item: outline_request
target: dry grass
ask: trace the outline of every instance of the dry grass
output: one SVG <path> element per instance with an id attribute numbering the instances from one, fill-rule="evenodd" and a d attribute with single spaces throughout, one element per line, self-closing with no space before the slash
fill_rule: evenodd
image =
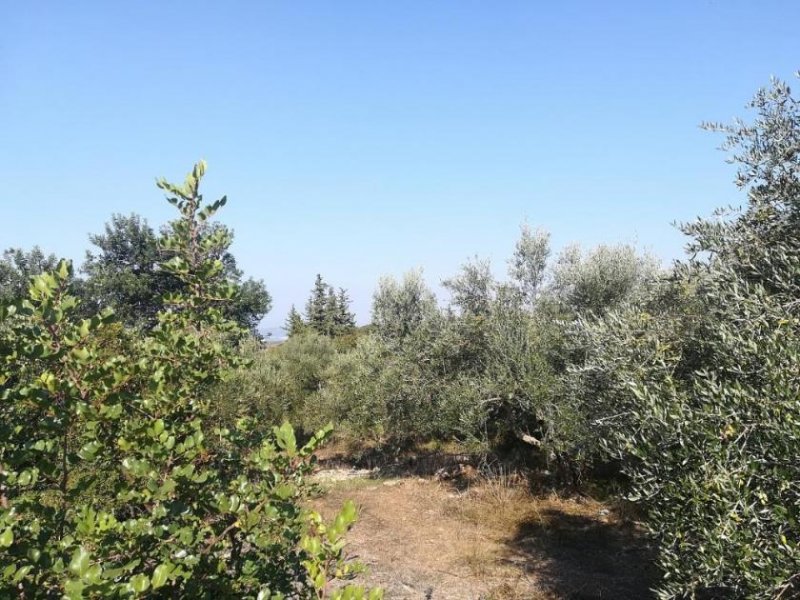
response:
<path id="1" fill-rule="evenodd" d="M 460 552 L 456 549 L 457 554 L 461 556 L 465 564 L 474 578 L 483 579 L 490 575 L 495 568 L 498 561 L 497 549 L 490 543 L 485 540 L 475 532 L 473 535 L 464 537 Z"/>
<path id="2" fill-rule="evenodd" d="M 369 571 L 362 579 L 364 583 L 384 587 L 388 598 L 446 600 L 553 600 L 559 598 L 594 599 L 643 599 L 651 597 L 648 591 L 652 575 L 647 566 L 648 555 L 634 526 L 624 521 L 614 506 L 587 499 L 531 494 L 526 481 L 517 472 L 500 470 L 478 478 L 471 470 L 462 470 L 466 477 L 452 482 L 419 477 L 345 479 L 326 484 L 328 492 L 314 501 L 317 508 L 329 516 L 349 497 L 361 507 L 360 519 L 348 536 L 350 552 L 366 565 Z"/>
<path id="3" fill-rule="evenodd" d="M 455 510 L 462 519 L 499 532 L 511 531 L 519 523 L 528 519 L 537 519 L 540 515 L 537 502 L 528 490 L 527 481 L 517 472 L 501 470 L 474 481 L 457 497 L 457 501 L 448 503 L 446 510 Z"/>

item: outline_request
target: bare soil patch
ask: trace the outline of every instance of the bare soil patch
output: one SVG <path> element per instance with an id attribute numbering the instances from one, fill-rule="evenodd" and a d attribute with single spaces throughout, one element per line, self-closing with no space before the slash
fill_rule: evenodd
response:
<path id="1" fill-rule="evenodd" d="M 348 552 L 367 566 L 367 573 L 358 578 L 365 584 L 383 587 L 389 599 L 507 600 L 598 599 L 647 599 L 655 576 L 648 547 L 635 524 L 624 521 L 614 508 L 586 498 L 562 498 L 556 495 L 533 497 L 522 482 L 511 476 L 450 481 L 414 476 L 382 477 L 377 469 L 358 471 L 339 468 L 332 476 L 324 471 L 317 478 L 326 492 L 314 501 L 315 507 L 329 517 L 349 498 L 360 507 L 360 518 L 348 536 Z"/>

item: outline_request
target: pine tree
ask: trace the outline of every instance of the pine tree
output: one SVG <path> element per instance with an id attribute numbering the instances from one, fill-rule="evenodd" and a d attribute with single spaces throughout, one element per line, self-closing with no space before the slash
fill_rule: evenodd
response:
<path id="1" fill-rule="evenodd" d="M 291 337 L 292 325 L 291 320 L 296 319 L 304 327 L 309 328 L 322 335 L 333 337 L 347 333 L 355 329 L 355 315 L 349 311 L 350 301 L 344 288 L 339 288 L 338 294 L 332 286 L 324 282 L 323 278 L 318 274 L 316 278 L 314 287 L 306 304 L 305 315 L 305 322 L 298 313 L 295 318 L 291 312 L 287 321 L 287 329 Z"/>
<path id="2" fill-rule="evenodd" d="M 328 286 L 325 304 L 325 312 L 324 329 L 322 333 L 331 337 L 334 337 L 340 333 L 338 325 L 339 309 L 338 299 L 332 286 Z"/>
<path id="3" fill-rule="evenodd" d="M 293 304 L 286 320 L 284 328 L 288 336 L 291 337 L 304 331 L 307 326 L 300 313 L 296 309 Z"/>
<path id="4" fill-rule="evenodd" d="M 326 334 L 326 325 L 327 301 L 329 286 L 325 284 L 320 274 L 317 274 L 314 287 L 312 290 L 311 295 L 306 305 L 306 324 L 321 334 Z"/>
<path id="5" fill-rule="evenodd" d="M 355 315 L 349 310 L 350 306 L 350 300 L 345 289 L 340 287 L 337 299 L 337 305 L 336 324 L 339 335 L 352 331 L 355 327 Z"/>

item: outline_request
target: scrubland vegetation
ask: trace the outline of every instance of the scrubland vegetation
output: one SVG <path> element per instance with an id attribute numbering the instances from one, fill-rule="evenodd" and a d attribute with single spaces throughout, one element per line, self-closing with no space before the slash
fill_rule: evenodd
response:
<path id="1" fill-rule="evenodd" d="M 158 237 L 137 217 L 115 217 L 84 265 L 85 279 L 76 278 L 70 265 L 36 252 L 8 251 L 0 267 L 2 289 L 0 443 L 0 589 L 6 597 L 322 597 L 361 598 L 380 594 L 330 583 L 358 569 L 344 559 L 342 537 L 356 515 L 349 502 L 327 526 L 305 503 L 313 451 L 333 432 L 340 442 L 394 456 L 425 443 L 446 441 L 484 457 L 500 457 L 534 473 L 552 489 L 580 492 L 599 489 L 634 502 L 652 536 L 659 573 L 656 592 L 662 598 L 788 598 L 800 596 L 800 190 L 800 110 L 787 85 L 778 81 L 753 98 L 754 121 L 706 127 L 722 133 L 747 204 L 680 226 L 689 239 L 686 258 L 665 266 L 630 246 L 570 247 L 553 254 L 548 233 L 523 227 L 504 279 L 496 278 L 488 263 L 475 258 L 444 283 L 450 299 L 438 301 L 418 270 L 378 282 L 370 326 L 356 329 L 345 290 L 331 288 L 319 276 L 303 315 L 293 309 L 287 320 L 289 340 L 266 349 L 252 331 L 271 303 L 263 283 L 243 279 L 229 253 L 230 231 L 207 221 L 225 202 L 203 204 L 197 188 L 204 168 L 199 164 L 182 187 L 159 182 L 181 213 Z M 130 256 L 135 247 L 138 269 L 114 253 Z"/>
<path id="2" fill-rule="evenodd" d="M 104 256 L 87 260 L 88 281 L 77 282 L 67 261 L 31 279 L 26 298 L 3 305 L 0 338 L 2 353 L 0 425 L 0 593 L 3 597 L 40 598 L 140 597 L 183 598 L 378 598 L 381 593 L 347 585 L 332 591 L 330 581 L 347 575 L 355 566 L 343 561 L 342 536 L 355 517 L 356 507 L 348 502 L 330 523 L 302 505 L 313 452 L 331 431 L 324 427 L 299 444 L 290 424 L 265 425 L 249 405 L 217 407 L 208 393 L 229 371 L 243 364 L 238 348 L 247 332 L 235 319 L 253 286 L 241 285 L 236 267 L 224 258 L 232 237 L 225 228 L 208 222 L 226 200 L 204 204 L 198 188 L 206 166 L 199 162 L 181 186 L 158 182 L 181 215 L 163 231 L 149 271 L 129 270 L 130 262 L 114 260 L 113 248 L 131 251 L 128 241 L 112 246 L 100 245 Z M 39 263 L 26 263 L 24 254 L 10 253 L 6 266 L 12 274 L 14 264 L 36 270 Z M 143 231 L 139 220 L 115 220 L 113 227 L 129 233 Z M 91 300 L 82 305 L 77 297 L 87 289 Z M 111 307 L 122 308 L 123 321 L 116 320 Z M 164 294 L 152 305 L 154 287 Z M 138 248 L 151 248 L 147 239 Z M 269 301 L 262 292 L 261 306 Z"/>

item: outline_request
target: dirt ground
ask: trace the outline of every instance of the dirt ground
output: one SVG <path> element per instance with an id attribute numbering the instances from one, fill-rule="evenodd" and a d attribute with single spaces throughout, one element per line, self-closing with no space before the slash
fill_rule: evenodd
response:
<path id="1" fill-rule="evenodd" d="M 647 599 L 655 574 L 650 565 L 650 550 L 634 524 L 622 518 L 617 509 L 589 499 L 531 495 L 523 483 L 508 475 L 487 479 L 478 476 L 442 481 L 435 477 L 401 476 L 382 478 L 377 471 L 338 469 L 323 470 L 317 478 L 325 492 L 315 500 L 315 507 L 329 517 L 349 498 L 360 507 L 360 518 L 348 535 L 348 553 L 367 567 L 367 572 L 357 579 L 364 584 L 383 587 L 388 599 L 474 600 Z"/>

